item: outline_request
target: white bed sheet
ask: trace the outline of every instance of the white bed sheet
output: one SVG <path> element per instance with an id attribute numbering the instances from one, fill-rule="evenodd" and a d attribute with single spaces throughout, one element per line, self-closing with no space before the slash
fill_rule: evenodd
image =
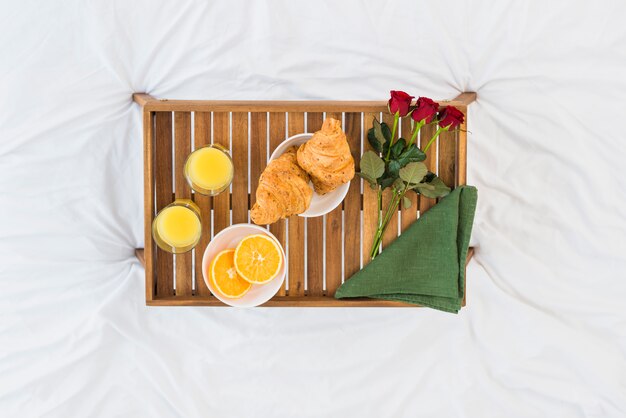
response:
<path id="1" fill-rule="evenodd" d="M 0 1 L 0 389 L 0 417 L 186 417 L 205 416 L 220 417 L 626 417 L 626 211 L 624 116 L 626 112 L 626 3 L 619 1 L 518 1 L 361 2 L 243 1 L 186 2 L 112 0 L 43 2 L 4 0 Z M 132 250 L 143 245 L 141 120 L 130 94 L 145 91 L 158 97 L 217 99 L 384 99 L 392 88 L 437 98 L 450 98 L 462 91 L 477 91 L 479 99 L 470 109 L 469 181 L 480 189 L 473 241 L 478 251 L 468 270 L 468 305 L 458 316 L 425 309 L 261 309 L 145 308 L 142 270 Z"/>

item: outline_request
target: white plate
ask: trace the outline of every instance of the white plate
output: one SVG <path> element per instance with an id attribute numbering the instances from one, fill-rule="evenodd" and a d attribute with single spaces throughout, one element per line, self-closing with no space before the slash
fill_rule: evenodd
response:
<path id="1" fill-rule="evenodd" d="M 236 307 L 252 307 L 260 305 L 266 302 L 274 296 L 280 288 L 285 279 L 285 255 L 284 250 L 274 235 L 264 228 L 255 225 L 245 224 L 236 224 L 226 228 L 217 234 L 210 242 L 205 250 L 202 262 L 202 271 L 204 282 L 210 290 L 212 294 L 225 304 Z M 255 234 L 265 234 L 276 241 L 281 250 L 283 261 L 282 266 L 277 276 L 268 283 L 260 285 L 253 284 L 251 289 L 242 297 L 237 299 L 233 299 L 222 296 L 209 281 L 206 273 L 213 258 L 220 252 L 226 249 L 232 248 L 234 249 L 241 240 L 246 237 Z"/>
<path id="2" fill-rule="evenodd" d="M 319 195 L 314 191 L 309 208 L 298 216 L 305 217 L 314 217 L 321 216 L 330 212 L 338 206 L 339 206 L 347 194 L 350 186 L 350 182 L 338 186 L 340 187 L 324 195 Z M 275 149 L 270 158 L 270 161 L 276 159 L 286 151 L 290 146 L 298 146 L 308 141 L 314 135 L 311 133 L 305 133 L 292 136 L 285 140 Z"/>

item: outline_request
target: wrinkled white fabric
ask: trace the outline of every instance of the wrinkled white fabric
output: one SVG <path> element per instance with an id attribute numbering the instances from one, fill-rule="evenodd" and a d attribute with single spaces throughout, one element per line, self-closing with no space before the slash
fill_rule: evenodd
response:
<path id="1" fill-rule="evenodd" d="M 623 122 L 626 111 L 626 3 L 618 1 L 485 1 L 257 1 L 172 2 L 148 0 L 68 1 L 1 0 L 0 7 L 0 417 L 325 417 L 626 417 L 626 221 L 625 138 Z M 470 108 L 468 178 L 480 191 L 473 240 L 478 252 L 468 270 L 468 305 L 458 316 L 425 309 L 267 309 L 147 308 L 144 303 L 143 272 L 132 251 L 143 244 L 141 118 L 130 94 L 145 91 L 159 97 L 197 99 L 385 99 L 392 88 L 437 98 L 452 98 L 460 91 L 477 91 L 479 99 Z"/>

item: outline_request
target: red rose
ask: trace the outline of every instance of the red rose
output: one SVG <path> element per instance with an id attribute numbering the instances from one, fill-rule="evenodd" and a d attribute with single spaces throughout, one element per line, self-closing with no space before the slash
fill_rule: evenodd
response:
<path id="1" fill-rule="evenodd" d="M 430 123 L 438 112 L 439 104 L 431 99 L 426 97 L 420 97 L 417 101 L 416 107 L 413 111 L 411 116 L 414 121 L 419 122 L 424 121 L 424 123 Z"/>
<path id="2" fill-rule="evenodd" d="M 464 117 L 463 113 L 456 108 L 452 106 L 446 106 L 439 114 L 439 127 L 445 128 L 454 129 L 464 122 Z"/>
<path id="3" fill-rule="evenodd" d="M 399 112 L 399 116 L 402 117 L 406 116 L 409 112 L 411 102 L 414 97 L 409 95 L 405 92 L 401 91 L 391 91 L 391 97 L 388 103 L 389 110 L 393 114 Z"/>

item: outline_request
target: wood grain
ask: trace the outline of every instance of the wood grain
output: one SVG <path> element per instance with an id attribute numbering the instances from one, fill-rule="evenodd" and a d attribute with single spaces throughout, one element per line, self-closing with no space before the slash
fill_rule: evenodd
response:
<path id="1" fill-rule="evenodd" d="M 424 161 L 429 171 L 436 173 L 437 157 L 437 145 L 435 141 L 431 146 L 426 153 L 426 160 Z M 420 143 L 420 148 L 423 150 L 436 131 L 436 125 L 433 124 L 427 125 L 421 128 L 420 135 L 421 136 Z M 427 198 L 423 196 L 420 196 L 419 203 L 419 208 L 420 216 L 431 208 L 436 203 L 436 199 Z"/>
<path id="2" fill-rule="evenodd" d="M 218 195 L 213 197 L 213 232 L 214 236 L 222 230 L 230 225 L 230 194 L 227 189 Z M 223 112 L 213 113 L 213 135 L 212 140 L 213 144 L 217 144 L 221 145 L 227 149 L 230 149 L 230 117 L 229 113 Z"/>
<path id="3" fill-rule="evenodd" d="M 135 256 L 140 263 L 145 269 L 146 264 L 145 257 L 144 253 L 145 255 L 144 249 L 135 249 Z"/>
<path id="4" fill-rule="evenodd" d="M 191 189 L 184 176 L 184 164 L 191 151 L 191 114 L 188 112 L 175 112 L 174 117 L 175 144 L 174 161 L 174 169 L 175 191 L 176 199 L 191 199 Z M 192 285 L 194 273 L 192 267 L 192 251 L 185 253 L 175 255 L 175 263 L 176 295 L 184 296 L 188 296 L 192 295 Z"/>
<path id="5" fill-rule="evenodd" d="M 411 203 L 411 207 L 405 209 L 400 205 L 400 213 L 401 231 L 405 230 L 417 219 L 417 215 L 419 196 L 413 191 L 408 191 L 405 195 Z M 401 121 L 401 135 L 407 142 L 410 141 L 412 130 L 411 118 L 403 118 Z M 415 141 L 419 141 L 418 137 Z"/>
<path id="6" fill-rule="evenodd" d="M 438 175 L 445 184 L 451 188 L 454 188 L 455 184 L 455 166 L 456 142 L 457 132 L 454 131 L 441 132 L 438 142 L 439 142 L 438 157 L 439 164 L 438 169 Z"/>
<path id="7" fill-rule="evenodd" d="M 144 135 L 143 139 L 144 157 L 144 244 L 145 250 L 142 254 L 148 258 L 144 261 L 146 281 L 145 286 L 146 301 L 149 302 L 155 298 L 155 262 L 156 246 L 153 240 L 151 226 L 154 214 L 155 202 L 155 192 L 154 171 L 153 166 L 155 158 L 155 142 L 153 125 L 155 121 L 155 113 L 143 110 L 143 129 Z"/>
<path id="8" fill-rule="evenodd" d="M 288 232 L 289 236 L 288 255 L 289 260 L 288 267 L 288 277 L 289 287 L 288 294 L 291 296 L 303 296 L 305 289 L 305 270 L 304 266 L 305 256 L 304 229 L 304 218 L 296 215 L 290 217 L 288 223 Z M 304 114 L 299 112 L 290 112 L 288 115 L 288 136 L 304 133 Z"/>
<path id="9" fill-rule="evenodd" d="M 361 224 L 361 182 L 359 177 L 355 176 L 350 183 L 350 188 L 344 202 L 344 263 L 345 277 L 347 278 L 360 270 L 361 246 L 361 238 L 360 234 Z M 351 152 L 353 158 L 355 162 L 355 167 L 358 167 L 361 153 L 361 113 L 346 113 L 344 129 Z"/>
<path id="10" fill-rule="evenodd" d="M 392 215 L 383 236 L 382 245 L 383 249 L 396 239 L 398 235 L 398 210 L 395 210 Z M 393 196 L 392 189 L 388 188 L 383 191 L 382 213 L 385 214 Z M 394 117 L 387 112 L 383 113 L 383 120 L 389 127 L 392 131 Z M 393 140 L 394 144 L 398 137 L 398 133 L 396 131 L 396 135 Z"/>
<path id="11" fill-rule="evenodd" d="M 365 182 L 363 182 L 363 216 L 362 235 L 363 237 L 362 252 L 363 267 L 371 261 L 370 252 L 377 227 L 379 213 L 377 195 L 377 191 L 373 189 Z M 363 119 L 364 133 L 363 148 L 364 152 L 369 150 L 373 150 L 367 139 L 367 132 L 372 126 L 372 122 L 374 118 L 380 119 L 380 113 L 363 113 Z"/>
<path id="12" fill-rule="evenodd" d="M 232 157 L 234 165 L 234 174 L 232 186 L 232 224 L 248 223 L 248 113 L 237 112 L 232 114 Z"/>
<path id="13" fill-rule="evenodd" d="M 211 197 L 198 193 L 194 193 L 194 200 L 200 209 L 202 221 L 202 233 L 200 241 L 194 250 L 195 254 L 195 275 L 196 279 L 195 288 L 196 295 L 203 296 L 209 296 L 210 292 L 203 278 L 202 267 L 202 258 L 205 250 L 211 239 L 211 230 L 212 218 L 211 213 L 212 201 Z M 211 143 L 211 113 L 207 112 L 196 112 L 194 115 L 194 148 L 198 149 Z"/>
<path id="14" fill-rule="evenodd" d="M 307 218 L 306 222 L 307 236 L 307 289 L 308 295 L 315 296 L 322 296 L 324 291 L 324 274 L 323 267 L 324 241 L 324 220 L 322 216 Z M 323 113 L 317 112 L 307 112 L 307 132 L 314 133 L 322 128 L 323 117 Z"/>
<path id="15" fill-rule="evenodd" d="M 270 132 L 269 144 L 270 148 L 269 153 L 271 154 L 279 144 L 286 139 L 286 114 L 281 112 L 277 113 L 273 112 L 269 114 Z M 270 226 L 270 231 L 276 237 L 287 253 L 288 250 L 286 243 L 286 231 L 285 220 L 280 220 Z M 286 293 L 286 286 L 284 282 L 277 294 L 283 297 Z"/>
<path id="16" fill-rule="evenodd" d="M 473 92 L 462 92 L 456 97 L 450 101 L 440 101 L 440 105 L 450 105 L 458 107 L 466 107 L 468 106 L 477 99 L 477 93 Z"/>
<path id="17" fill-rule="evenodd" d="M 365 298 L 343 299 L 339 300 L 332 297 L 324 296 L 275 296 L 260 307 L 302 308 L 319 307 L 332 308 L 341 307 L 345 308 L 372 307 L 394 307 L 417 308 L 421 306 L 408 304 L 400 302 Z M 193 297 L 169 297 L 171 298 L 158 299 L 148 302 L 148 306 L 176 307 L 179 306 L 195 306 L 226 307 L 226 305 L 215 297 L 205 297 L 201 298 Z"/>
<path id="18" fill-rule="evenodd" d="M 342 283 L 342 255 L 343 251 L 342 244 L 342 208 L 340 204 L 337 208 L 325 215 L 325 240 L 326 246 L 325 250 L 326 266 L 325 279 L 326 277 L 326 296 L 333 296 L 336 290 Z M 325 118 L 332 118 L 342 121 L 342 113 L 327 112 Z"/>
<path id="19" fill-rule="evenodd" d="M 256 201 L 256 188 L 258 187 L 259 177 L 266 166 L 268 157 L 267 152 L 267 113 L 263 112 L 251 113 L 250 120 L 250 177 L 249 181 L 250 185 L 250 209 Z"/>
<path id="20" fill-rule="evenodd" d="M 144 103 L 144 109 L 152 111 L 178 111 L 231 112 L 344 112 L 388 112 L 387 101 L 222 101 L 200 100 L 180 100 L 158 99 Z M 463 106 L 472 96 L 462 95 L 463 102 L 455 100 L 441 101 L 441 105 Z"/>
<path id="21" fill-rule="evenodd" d="M 133 100 L 139 105 L 143 107 L 148 103 L 156 100 L 158 99 L 156 99 L 150 95 L 145 93 L 134 93 L 133 96 Z"/>
<path id="22" fill-rule="evenodd" d="M 459 109 L 465 114 L 464 122 L 459 127 L 457 139 L 456 160 L 456 181 L 457 185 L 465 185 L 467 176 L 467 127 L 468 111 L 467 107 L 460 107 Z"/>
<path id="23" fill-rule="evenodd" d="M 172 174 L 173 167 L 172 152 L 173 143 L 172 128 L 172 112 L 156 112 L 155 117 L 155 158 L 154 173 L 156 192 L 156 209 L 157 213 L 173 201 L 172 196 L 173 189 Z M 174 294 L 174 260 L 173 255 L 157 247 L 156 252 L 156 293 L 158 297 L 166 297 Z M 150 218 L 147 228 L 151 227 L 152 218 Z M 150 257 L 146 253 L 146 259 L 150 261 Z"/>

